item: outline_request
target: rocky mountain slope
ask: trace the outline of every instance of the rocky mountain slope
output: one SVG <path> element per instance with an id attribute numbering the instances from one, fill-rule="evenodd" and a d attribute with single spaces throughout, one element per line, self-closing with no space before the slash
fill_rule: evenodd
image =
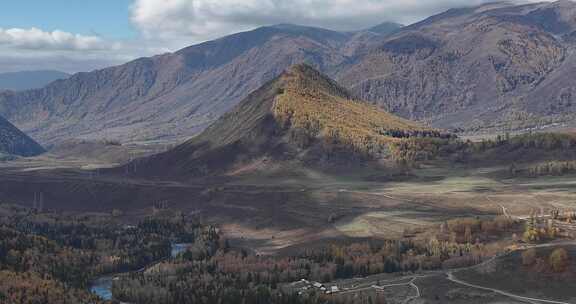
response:
<path id="1" fill-rule="evenodd" d="M 435 127 L 460 128 L 473 131 L 479 129 L 519 129 L 560 122 L 571 121 L 576 110 L 573 94 L 576 85 L 574 52 L 576 48 L 576 3 L 571 1 L 559 1 L 552 3 L 541 3 L 515 6 L 505 3 L 494 3 L 472 8 L 454 9 L 404 28 L 399 32 L 383 40 L 374 48 L 337 76 L 339 81 L 358 95 L 404 117 L 431 122 Z"/>
<path id="2" fill-rule="evenodd" d="M 5 155 L 30 156 L 36 156 L 46 151 L 41 146 L 2 117 L 0 117 L 0 156 Z"/>
<path id="3" fill-rule="evenodd" d="M 484 130 L 522 130 L 550 125 L 571 124 L 576 115 L 575 97 L 576 91 L 576 3 L 571 0 L 520 5 L 492 3 L 477 7 L 453 9 L 406 27 L 385 24 L 362 32 L 344 33 L 292 25 L 265 27 L 194 46 L 169 54 L 139 59 L 121 66 L 75 75 L 68 79 L 53 83 L 45 88 L 17 93 L 0 92 L 0 113 L 24 131 L 45 143 L 53 143 L 71 138 L 112 139 L 124 142 L 142 140 L 182 139 L 198 133 L 232 108 L 252 91 L 277 76 L 290 65 L 305 62 L 333 78 L 358 97 L 405 118 L 424 121 L 435 127 L 461 129 L 473 132 Z"/>
<path id="4" fill-rule="evenodd" d="M 182 177 L 211 175 L 234 171 L 238 171 L 268 164 L 275 165 L 284 161 L 293 161 L 314 166 L 320 166 L 350 161 L 375 159 L 389 155 L 389 145 L 411 135 L 435 136 L 439 134 L 434 131 L 385 112 L 358 100 L 353 100 L 347 91 L 319 72 L 307 65 L 296 65 L 251 94 L 232 110 L 199 135 L 170 151 L 135 161 L 124 168 L 138 175 Z"/>
<path id="5" fill-rule="evenodd" d="M 30 89 L 41 88 L 52 82 L 56 80 L 68 78 L 70 75 L 66 73 L 58 71 L 21 71 L 23 72 L 18 72 L 0 73 L 0 90 L 13 90 L 17 91 Z"/>

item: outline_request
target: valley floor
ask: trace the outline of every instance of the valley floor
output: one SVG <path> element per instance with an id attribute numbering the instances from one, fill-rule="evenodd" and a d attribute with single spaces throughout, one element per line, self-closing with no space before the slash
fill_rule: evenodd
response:
<path id="1" fill-rule="evenodd" d="M 332 174 L 304 169 L 284 176 L 281 171 L 270 174 L 223 178 L 217 180 L 183 182 L 156 180 L 140 180 L 109 175 L 92 169 L 96 166 L 106 167 L 114 164 L 92 163 L 41 157 L 0 164 L 0 200 L 32 206 L 41 196 L 45 208 L 85 211 L 109 211 L 116 208 L 121 208 L 127 219 L 136 218 L 160 202 L 190 212 L 199 212 L 208 220 L 221 224 L 224 232 L 239 244 L 263 253 L 272 253 L 326 240 L 339 240 L 374 237 L 383 239 L 400 238 L 406 233 L 417 232 L 454 218 L 501 215 L 505 212 L 509 216 L 525 217 L 535 210 L 556 208 L 561 209 L 576 208 L 576 183 L 572 176 L 511 179 L 501 175 L 503 167 L 468 167 L 445 164 L 424 166 L 405 176 L 390 178 L 390 173 L 368 169 L 364 171 Z"/>

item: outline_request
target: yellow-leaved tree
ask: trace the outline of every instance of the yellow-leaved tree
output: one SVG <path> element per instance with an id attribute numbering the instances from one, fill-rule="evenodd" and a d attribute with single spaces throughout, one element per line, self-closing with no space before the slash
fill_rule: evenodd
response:
<path id="1" fill-rule="evenodd" d="M 563 248 L 559 248 L 554 250 L 551 254 L 549 258 L 549 262 L 554 272 L 561 273 L 559 272 L 564 272 L 568 266 L 570 262 L 570 258 L 568 252 Z"/>

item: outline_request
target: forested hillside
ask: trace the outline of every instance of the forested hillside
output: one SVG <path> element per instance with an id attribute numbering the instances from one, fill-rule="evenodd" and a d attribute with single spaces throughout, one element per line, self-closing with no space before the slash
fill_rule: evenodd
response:
<path id="1" fill-rule="evenodd" d="M 0 303 L 19 304 L 27 304 L 104 303 L 99 298 L 87 291 L 91 281 L 102 275 L 136 270 L 152 263 L 170 256 L 170 243 L 176 241 L 191 241 L 204 230 L 198 223 L 186 220 L 180 215 L 169 218 L 160 216 L 147 218 L 134 227 L 122 223 L 116 217 L 119 213 L 111 214 L 67 214 L 43 210 L 41 205 L 32 209 L 0 204 L 0 282 Z"/>

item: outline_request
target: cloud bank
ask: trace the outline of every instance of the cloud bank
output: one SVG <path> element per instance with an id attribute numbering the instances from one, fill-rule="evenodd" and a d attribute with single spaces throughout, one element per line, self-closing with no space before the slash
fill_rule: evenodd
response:
<path id="1" fill-rule="evenodd" d="M 108 40 L 98 36 L 76 34 L 59 30 L 47 31 L 34 27 L 32 28 L 0 28 L 0 71 L 4 72 L 9 71 L 53 69 L 69 72 L 90 70 L 114 64 L 118 64 L 134 58 L 138 54 L 136 46 L 120 41 Z"/>
<path id="2" fill-rule="evenodd" d="M 472 6 L 495 1 L 493 0 L 217 0 L 135 0 L 131 8 L 131 22 L 149 39 L 155 39 L 167 42 L 193 43 L 213 39 L 224 35 L 265 25 L 284 23 L 290 23 L 323 27 L 338 30 L 356 30 L 369 27 L 387 21 L 409 24 L 453 7 Z"/>
<path id="3" fill-rule="evenodd" d="M 6 29 L 0 28 L 0 45 L 24 49 L 51 50 L 99 50 L 108 49 L 114 46 L 99 37 L 93 36 L 87 36 L 56 30 L 51 32 L 43 31 L 37 28 L 24 29 L 20 28 L 14 28 Z"/>

